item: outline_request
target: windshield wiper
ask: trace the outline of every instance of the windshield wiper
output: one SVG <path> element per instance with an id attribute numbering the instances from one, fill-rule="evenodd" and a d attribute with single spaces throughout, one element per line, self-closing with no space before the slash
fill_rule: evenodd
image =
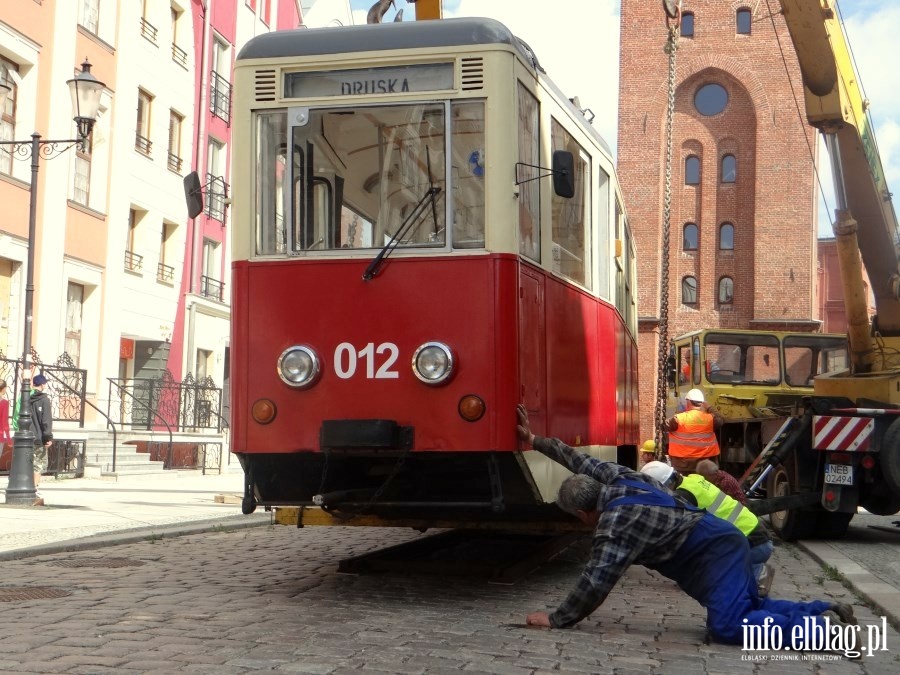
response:
<path id="1" fill-rule="evenodd" d="M 370 263 L 362 276 L 364 281 L 369 281 L 377 275 L 385 259 L 395 248 L 424 211 L 429 201 L 434 205 L 437 195 L 441 192 L 441 188 L 437 186 L 431 186 L 425 193 L 391 238 Z"/>

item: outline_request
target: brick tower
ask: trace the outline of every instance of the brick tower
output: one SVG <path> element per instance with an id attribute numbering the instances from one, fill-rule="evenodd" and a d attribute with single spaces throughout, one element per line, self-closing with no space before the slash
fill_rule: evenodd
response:
<path id="1" fill-rule="evenodd" d="M 806 125 L 799 68 L 782 16 L 769 16 L 767 3 L 759 0 L 685 0 L 683 32 L 678 45 L 672 163 L 668 305 L 670 338 L 691 330 L 713 327 L 816 331 L 816 195 L 814 177 L 815 130 Z M 637 247 L 641 417 L 641 437 L 653 438 L 659 317 L 665 158 L 665 128 L 668 82 L 667 30 L 660 2 L 621 0 L 621 38 L 619 86 L 618 171 Z M 795 104 L 791 85 L 799 98 Z"/>

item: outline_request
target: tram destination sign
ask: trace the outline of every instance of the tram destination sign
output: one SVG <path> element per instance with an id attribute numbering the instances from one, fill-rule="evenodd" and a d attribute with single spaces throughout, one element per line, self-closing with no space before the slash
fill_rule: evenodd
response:
<path id="1" fill-rule="evenodd" d="M 453 90 L 453 63 L 439 63 L 389 67 L 326 71 L 286 73 L 284 77 L 284 98 L 308 98 L 394 94 L 431 91 Z"/>

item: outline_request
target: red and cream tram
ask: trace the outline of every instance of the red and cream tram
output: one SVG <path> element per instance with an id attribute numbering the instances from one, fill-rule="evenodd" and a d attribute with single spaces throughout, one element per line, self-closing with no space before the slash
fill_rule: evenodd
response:
<path id="1" fill-rule="evenodd" d="M 403 522 L 481 525 L 563 519 L 552 503 L 565 472 L 534 451 L 521 452 L 516 440 L 515 405 L 525 402 L 537 433 L 555 436 L 602 457 L 632 464 L 636 458 L 638 409 L 634 252 L 609 149 L 576 108 L 545 75 L 531 49 L 500 23 L 484 18 L 275 32 L 252 39 L 240 53 L 235 65 L 233 135 L 232 451 L 240 458 L 247 479 L 243 508 L 319 506 L 336 525 L 363 514 L 386 525 Z"/>

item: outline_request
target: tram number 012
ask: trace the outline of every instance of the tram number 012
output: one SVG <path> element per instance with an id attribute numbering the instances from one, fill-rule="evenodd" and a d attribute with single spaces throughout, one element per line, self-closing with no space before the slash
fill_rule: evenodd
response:
<path id="1" fill-rule="evenodd" d="M 360 362 L 365 364 L 366 379 L 397 379 L 399 375 L 398 371 L 392 369 L 399 355 L 399 348 L 394 343 L 382 343 L 376 346 L 373 342 L 366 344 L 363 348 L 358 350 L 352 344 L 345 342 L 337 346 L 334 353 L 334 371 L 340 379 L 349 379 L 356 375 L 358 370 L 362 370 Z"/>

